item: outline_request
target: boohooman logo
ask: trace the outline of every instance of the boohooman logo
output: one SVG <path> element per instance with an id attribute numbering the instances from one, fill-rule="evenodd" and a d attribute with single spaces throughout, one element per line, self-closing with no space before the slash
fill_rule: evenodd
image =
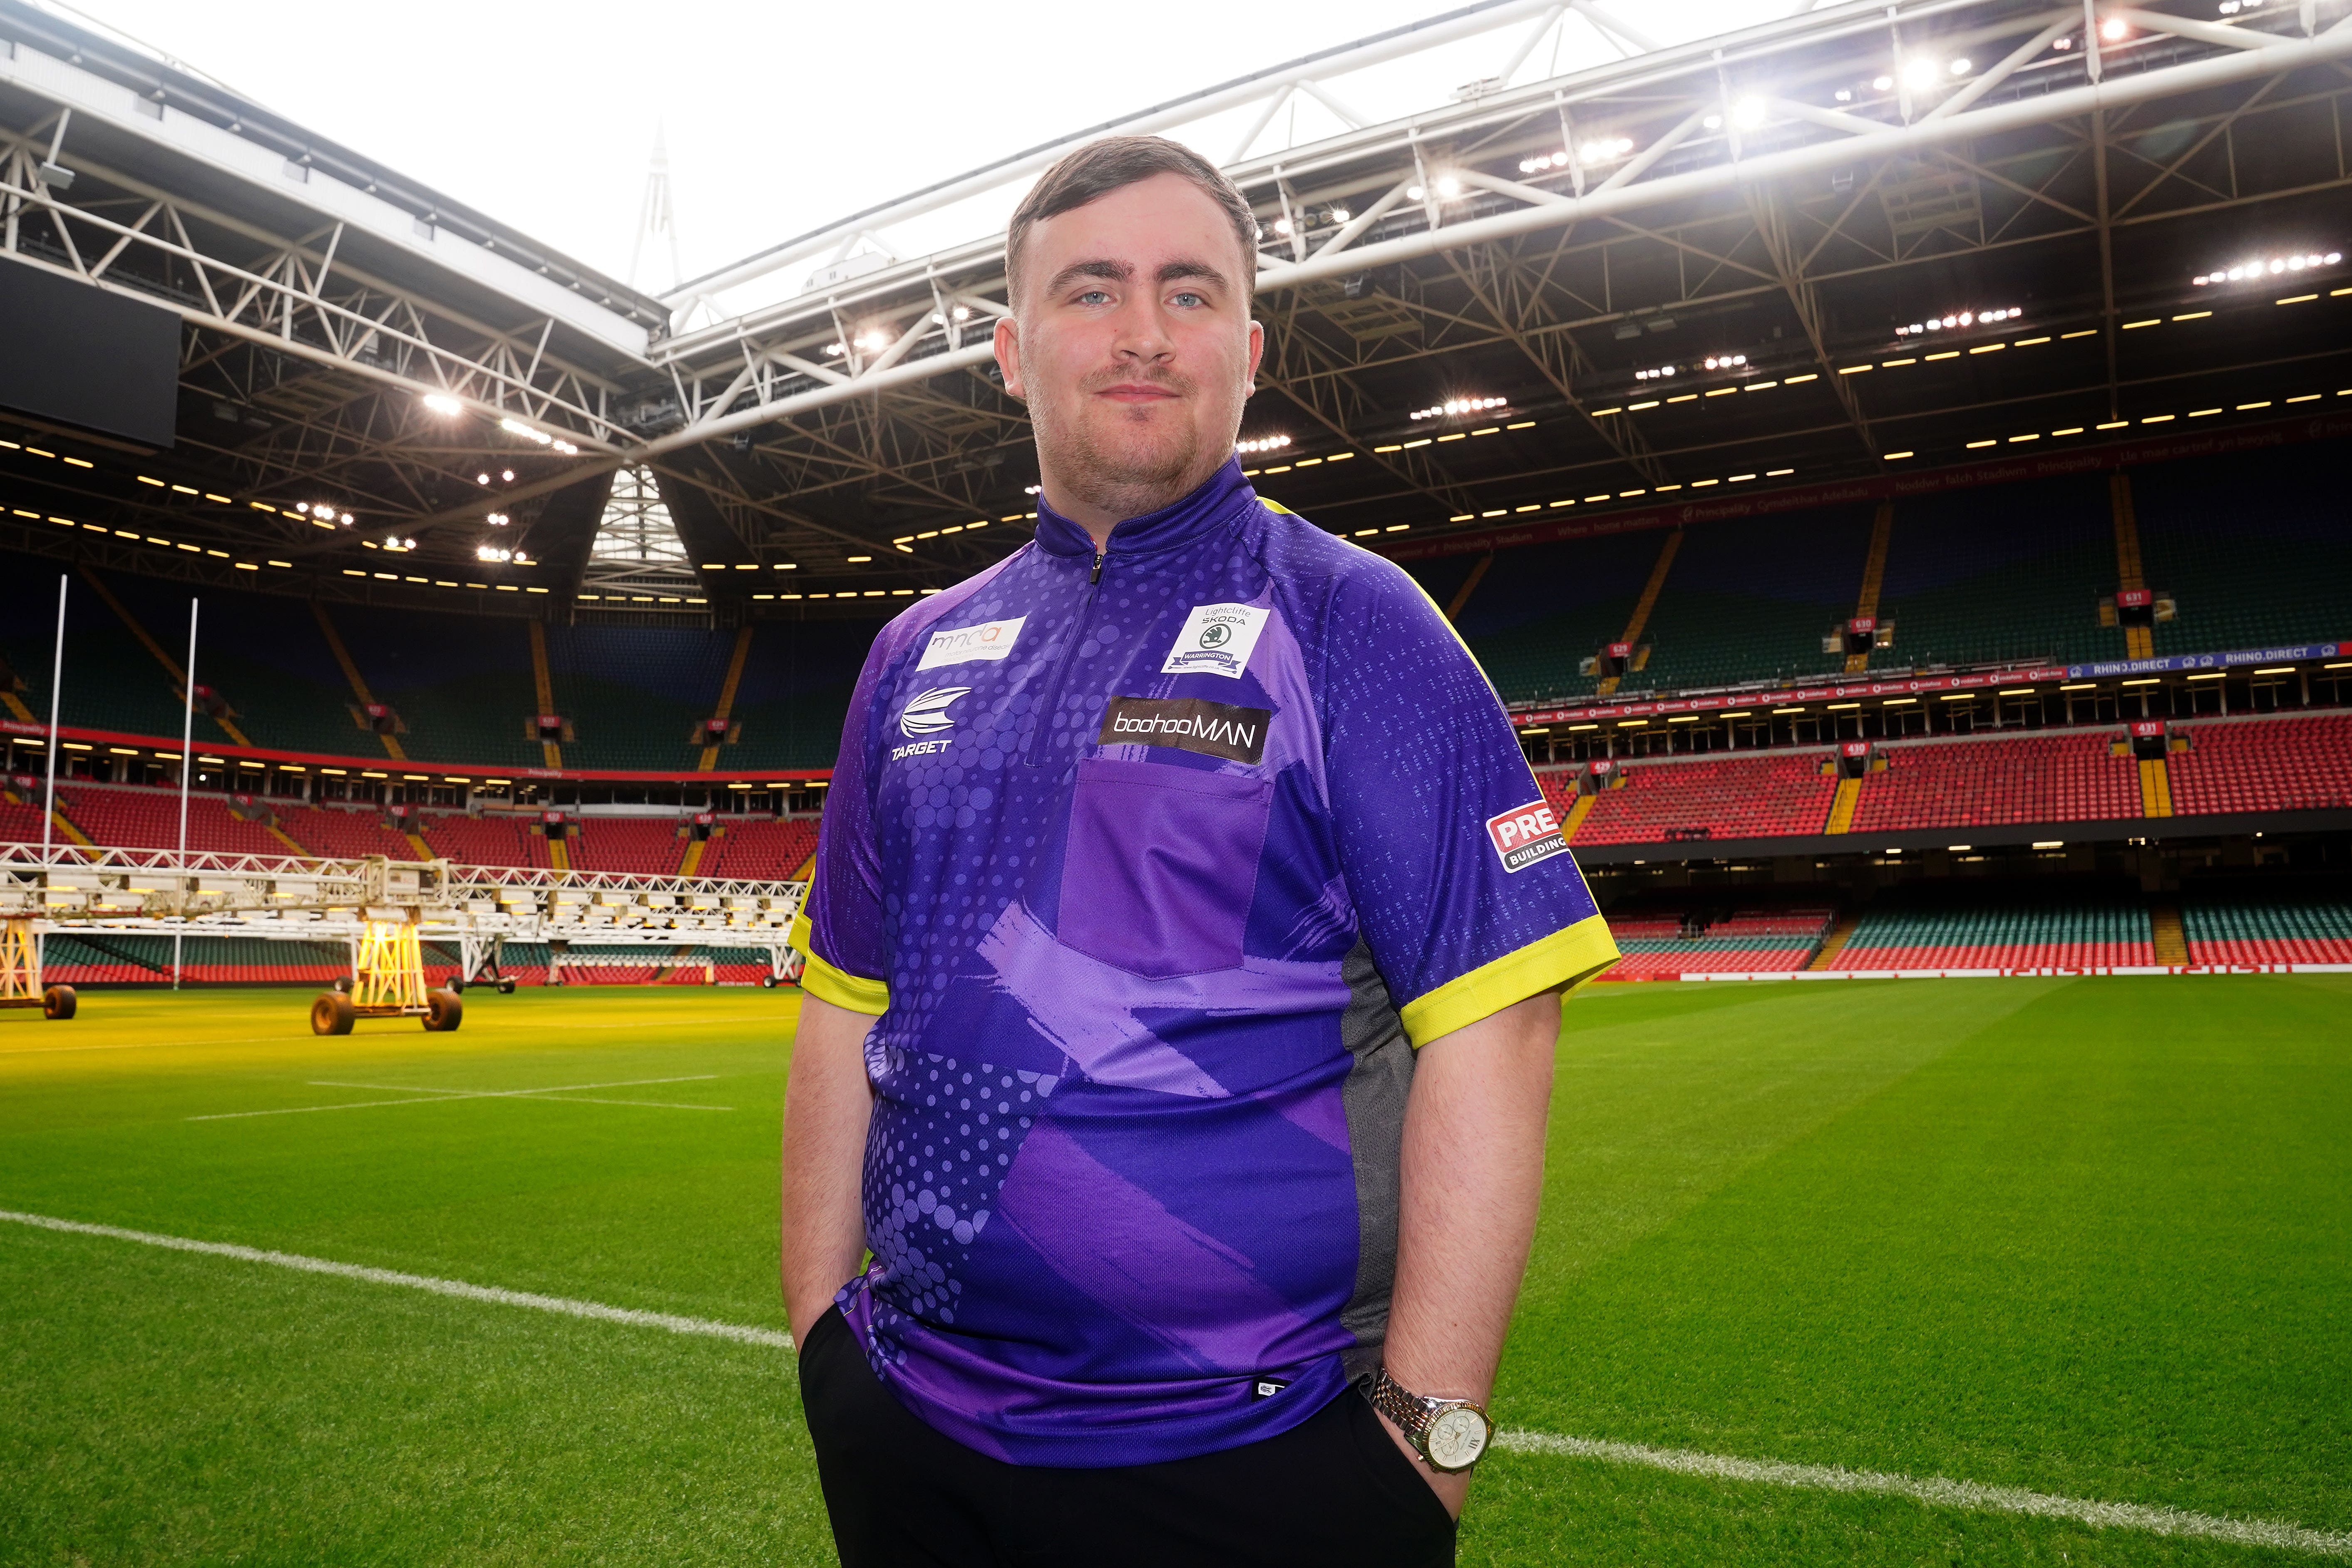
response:
<path id="1" fill-rule="evenodd" d="M 956 700 L 971 689 L 963 687 L 931 689 L 912 699 L 902 710 L 898 724 L 903 735 L 913 738 L 933 735 L 952 728 L 953 722 L 945 710 Z"/>
<path id="2" fill-rule="evenodd" d="M 1138 744 L 1175 748 L 1253 765 L 1262 762 L 1271 710 L 1189 699 L 1148 699 L 1122 696 L 1111 700 L 1097 739 L 1100 745 Z"/>
<path id="3" fill-rule="evenodd" d="M 1568 849 L 1567 842 L 1551 805 L 1540 800 L 1489 818 L 1486 825 L 1492 844 L 1507 872 L 1515 873 Z"/>

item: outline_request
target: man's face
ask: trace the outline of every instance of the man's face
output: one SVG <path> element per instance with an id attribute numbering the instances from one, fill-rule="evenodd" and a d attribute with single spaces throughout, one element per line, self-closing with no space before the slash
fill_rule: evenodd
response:
<path id="1" fill-rule="evenodd" d="M 1202 482 L 1229 456 L 1262 350 L 1262 329 L 1249 319 L 1250 278 L 1227 214 L 1189 181 L 1166 173 L 1034 224 L 1027 238 L 1015 319 L 998 322 L 994 347 L 1009 389 L 1029 405 L 1048 500 L 1080 522 L 1111 521 L 1167 504 Z"/>

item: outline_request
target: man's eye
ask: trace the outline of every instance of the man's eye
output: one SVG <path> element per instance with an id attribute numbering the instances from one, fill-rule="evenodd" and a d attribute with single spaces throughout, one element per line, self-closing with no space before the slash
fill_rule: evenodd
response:
<path id="1" fill-rule="evenodd" d="M 1196 292 L 1185 291 L 1172 296 L 1171 302 L 1179 306 L 1189 308 L 1204 306 L 1208 303 L 1204 297 Z"/>
<path id="2" fill-rule="evenodd" d="M 1100 289 L 1089 289 L 1078 296 L 1076 302 L 1083 303 L 1097 303 L 1107 302 L 1110 297 L 1108 291 Z"/>

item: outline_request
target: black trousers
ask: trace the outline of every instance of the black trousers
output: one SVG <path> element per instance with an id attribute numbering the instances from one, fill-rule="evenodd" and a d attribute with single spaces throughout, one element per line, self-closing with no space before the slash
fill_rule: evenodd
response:
<path id="1" fill-rule="evenodd" d="M 970 1449 L 918 1420 L 873 1374 L 855 1337 L 836 1308 L 814 1326 L 799 1355 L 802 1393 L 840 1560 L 845 1568 L 1023 1568 L 1115 1563 L 1126 1568 L 1266 1565 L 1276 1568 L 1446 1568 L 1454 1563 L 1455 1524 L 1359 1393 L 1346 1391 L 1297 1427 L 1264 1442 L 1192 1458 L 1136 1467 L 1088 1469 L 1013 1466 Z"/>

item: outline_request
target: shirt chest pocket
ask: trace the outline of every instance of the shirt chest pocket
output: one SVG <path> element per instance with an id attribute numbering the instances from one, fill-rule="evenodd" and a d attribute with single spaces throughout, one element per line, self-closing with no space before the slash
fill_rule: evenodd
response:
<path id="1" fill-rule="evenodd" d="M 1078 763 L 1055 927 L 1064 945 L 1140 976 L 1161 978 L 1237 967 L 1270 811 L 1273 780 L 1150 763 L 1094 759 Z"/>

